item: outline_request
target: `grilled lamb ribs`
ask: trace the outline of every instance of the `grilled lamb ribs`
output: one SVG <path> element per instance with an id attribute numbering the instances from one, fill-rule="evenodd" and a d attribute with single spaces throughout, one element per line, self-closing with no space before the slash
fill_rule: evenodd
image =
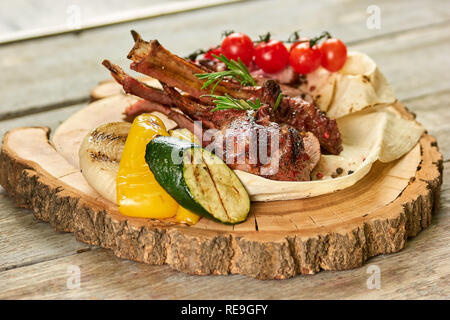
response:
<path id="1" fill-rule="evenodd" d="M 222 110 L 212 112 L 213 107 L 201 105 L 189 96 L 182 95 L 174 88 L 163 84 L 164 89 L 172 99 L 175 106 L 195 120 L 201 121 L 206 128 L 217 130 L 208 135 L 203 136 L 204 146 L 212 145 L 216 154 L 226 161 L 231 168 L 241 170 L 275 180 L 294 181 L 310 181 L 310 175 L 320 158 L 320 147 L 318 139 L 311 133 L 301 133 L 292 126 L 271 121 L 270 117 L 272 106 L 265 104 L 257 110 Z"/>
<path id="2" fill-rule="evenodd" d="M 144 112 L 158 111 L 167 115 L 183 127 L 202 136 L 204 145 L 214 146 L 214 150 L 224 159 L 231 168 L 241 170 L 275 180 L 298 181 L 308 181 L 312 170 L 319 161 L 321 148 L 327 153 L 337 154 L 342 150 L 340 134 L 335 121 L 330 119 L 311 103 L 305 101 L 299 97 L 283 97 L 276 111 L 272 110 L 281 88 L 276 82 L 269 80 L 264 82 L 262 86 L 244 87 L 234 80 L 224 80 L 216 88 L 214 94 L 219 95 L 228 94 L 235 98 L 255 101 L 259 99 L 263 105 L 257 110 L 223 110 L 211 112 L 214 108 L 210 97 L 205 97 L 209 92 L 202 89 L 203 82 L 194 75 L 207 72 L 206 68 L 200 67 L 167 51 L 155 40 L 148 42 L 142 40 L 138 34 L 134 32 L 135 44 L 128 57 L 132 60 L 131 69 L 156 78 L 163 84 L 164 91 L 150 87 L 126 74 L 122 69 L 106 60 L 103 63 L 127 92 L 145 99 L 128 108 L 125 112 L 129 118 Z M 269 162 L 254 158 L 254 148 L 260 148 L 263 141 L 266 145 Z M 204 140 L 203 132 L 208 129 L 216 130 L 210 141 Z M 193 120 L 201 121 L 203 128 L 196 128 L 197 124 Z M 277 145 L 272 144 L 275 134 Z"/>
<path id="3" fill-rule="evenodd" d="M 204 83 L 194 75 L 208 72 L 193 63 L 170 53 L 156 39 L 149 42 L 144 41 L 139 37 L 135 37 L 136 42 L 128 57 L 132 60 L 131 69 L 155 78 L 171 86 L 176 87 L 196 98 L 207 103 L 211 99 L 203 96 L 209 93 L 201 89 Z M 281 101 L 279 109 L 283 111 L 279 119 L 274 120 L 283 122 L 286 120 L 300 132 L 313 132 L 319 140 L 321 146 L 324 151 L 331 154 L 339 154 L 342 150 L 340 133 L 335 120 L 330 119 L 313 104 L 305 101 L 301 98 L 285 96 Z M 243 87 L 237 82 L 224 80 L 215 89 L 215 94 L 220 95 L 228 94 L 233 97 L 246 100 L 259 99 L 263 102 L 269 104 L 273 103 L 277 99 L 280 87 L 272 89 L 272 94 L 267 94 L 267 90 L 262 86 Z M 271 81 L 274 85 L 276 82 Z"/>
<path id="4" fill-rule="evenodd" d="M 164 113 L 181 127 L 188 129 L 202 138 L 203 146 L 214 150 L 216 154 L 224 159 L 230 167 L 276 180 L 299 181 L 310 181 L 310 173 L 320 159 L 320 147 L 318 139 L 311 133 L 301 133 L 290 125 L 276 123 L 270 120 L 272 114 L 272 107 L 266 104 L 256 111 L 238 110 L 224 110 L 211 112 L 214 107 L 202 104 L 196 99 L 190 96 L 181 94 L 174 88 L 163 83 L 164 91 L 149 87 L 128 75 L 119 67 L 107 61 L 102 62 L 111 72 L 113 76 L 124 88 L 129 93 L 148 99 L 154 97 L 156 101 L 142 100 L 129 107 L 126 111 L 128 116 L 134 117 L 140 113 L 156 111 Z M 159 99 L 162 94 L 166 94 L 165 100 L 171 100 L 170 105 L 163 105 Z M 194 120 L 201 121 L 202 127 L 196 129 Z M 208 135 L 204 132 L 209 129 L 216 129 Z M 182 113 L 175 111 L 174 107 L 178 108 Z M 279 144 L 274 144 L 275 140 Z"/>

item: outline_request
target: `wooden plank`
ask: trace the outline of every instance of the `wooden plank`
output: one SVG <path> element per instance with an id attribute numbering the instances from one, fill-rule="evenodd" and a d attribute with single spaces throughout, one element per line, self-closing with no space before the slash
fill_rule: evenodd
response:
<path id="1" fill-rule="evenodd" d="M 25 5 L 9 5 L 9 8 L 13 7 L 15 14 L 8 10 L 8 15 L 15 18 L 13 23 L 7 20 L 0 25 L 1 31 L 5 26 L 8 32 L 0 32 L 0 44 L 3 44 L 74 32 L 79 32 L 85 30 L 160 16 L 226 4 L 242 1 L 244 0 L 202 0 L 172 1 L 166 2 L 159 0 L 149 6 L 141 1 L 128 1 L 119 3 L 102 1 L 93 2 L 91 1 L 83 0 L 73 4 L 68 5 L 63 2 L 58 3 L 46 1 L 39 7 L 41 12 L 37 14 L 33 9 L 36 9 L 29 3 Z M 31 14 L 34 19 L 29 19 Z M 12 33 L 11 26 L 15 29 Z"/>
<path id="2" fill-rule="evenodd" d="M 50 111 L 21 117 L 8 120 L 0 121 L 0 140 L 5 133 L 9 130 L 13 128 L 25 126 L 45 126 L 49 127 L 53 130 L 64 120 L 86 105 L 88 103 L 82 103 L 55 110 Z"/>
<path id="3" fill-rule="evenodd" d="M 53 259 L 75 254 L 79 251 L 90 247 L 86 244 L 76 241 L 72 234 L 64 233 L 58 233 L 51 229 L 47 223 L 40 222 L 33 217 L 29 210 L 17 208 L 10 197 L 6 193 L 2 187 L 0 189 L 0 271 L 15 268 Z"/>
<path id="4" fill-rule="evenodd" d="M 440 25 L 416 30 L 413 32 L 404 33 L 377 39 L 352 46 L 352 49 L 369 54 L 377 63 L 380 69 L 384 74 L 399 99 L 403 100 L 430 94 L 450 89 L 450 74 L 445 70 L 450 70 L 450 61 L 445 53 L 450 51 L 450 23 L 446 23 Z M 421 39 L 420 44 L 418 44 L 417 39 Z"/>
<path id="5" fill-rule="evenodd" d="M 287 0 L 282 7 L 278 3 L 254 1 L 207 9 L 93 30 L 77 35 L 66 35 L 2 46 L 0 50 L 0 65 L 3 75 L 0 81 L 1 93 L 0 120 L 33 110 L 55 108 L 84 100 L 88 97 L 89 91 L 97 82 L 108 77 L 108 72 L 99 64 L 105 57 L 124 66 L 129 64 L 125 57 L 133 42 L 128 31 L 133 28 L 141 32 L 145 38 L 158 38 L 169 49 L 182 55 L 201 47 L 207 47 L 220 41 L 220 31 L 233 28 L 255 36 L 269 30 L 277 37 L 285 38 L 292 31 L 302 27 L 306 34 L 317 34 L 325 28 L 346 41 L 356 41 L 414 28 L 388 45 L 379 42 L 373 47 L 367 46 L 368 51 L 379 63 L 401 98 L 405 98 L 418 89 L 427 91 L 446 87 L 450 81 L 437 81 L 448 62 L 441 58 L 428 70 L 430 55 L 437 55 L 448 49 L 448 24 L 441 25 L 450 18 L 450 8 L 441 1 L 380 1 L 378 5 L 382 10 L 382 28 L 378 30 L 368 30 L 365 23 L 367 16 L 366 9 L 372 2 L 368 1 L 336 3 L 328 6 L 323 2 L 310 2 L 299 5 L 297 1 Z M 438 23 L 436 28 L 420 32 L 420 46 L 417 42 L 416 27 Z M 264 27 L 254 28 L 262 18 L 265 22 Z M 415 59 L 414 64 L 410 63 L 409 50 Z M 408 72 L 408 77 L 403 77 L 403 72 Z"/>
<path id="6" fill-rule="evenodd" d="M 324 272 L 311 276 L 300 276 L 286 280 L 275 280 L 261 281 L 241 276 L 192 276 L 170 270 L 167 266 L 151 266 L 115 258 L 111 253 L 101 249 L 58 259 L 0 273 L 0 281 L 3 289 L 0 293 L 0 299 L 31 299 L 35 298 L 52 299 L 58 298 L 99 299 L 284 299 L 448 299 L 450 295 L 450 259 L 448 243 L 450 236 L 448 232 L 450 225 L 450 163 L 446 162 L 444 170 L 445 174 L 442 195 L 442 207 L 439 213 L 435 215 L 431 226 L 409 242 L 406 248 L 399 253 L 372 258 L 367 266 L 357 269 L 339 272 Z M 81 284 L 79 289 L 68 289 L 66 285 L 71 265 L 80 267 Z M 371 275 L 369 267 L 380 270 L 381 289 L 367 289 L 367 281 Z"/>
<path id="7" fill-rule="evenodd" d="M 90 247 L 88 245 L 76 241 L 72 234 L 66 234 L 58 233 L 51 229 L 48 224 L 36 220 L 30 211 L 22 209 L 16 207 L 13 200 L 7 195 L 4 189 L 0 186 L 0 270 L 4 270 L 32 264 L 42 261 L 52 260 L 59 257 L 76 254 L 78 250 L 83 250 Z M 57 127 L 61 121 L 79 109 L 82 105 L 77 105 L 70 107 L 61 109 L 54 111 L 28 116 L 0 122 L 0 140 L 6 131 L 15 127 L 31 125 L 40 126 L 48 126 L 53 129 Z"/>

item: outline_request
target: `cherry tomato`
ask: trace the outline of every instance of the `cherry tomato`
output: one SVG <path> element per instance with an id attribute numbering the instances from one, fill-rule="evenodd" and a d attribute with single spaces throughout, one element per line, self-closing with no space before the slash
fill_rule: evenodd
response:
<path id="1" fill-rule="evenodd" d="M 321 54 L 322 52 L 321 64 L 324 68 L 331 72 L 335 72 L 340 70 L 344 65 L 346 61 L 347 57 L 347 49 L 345 44 L 341 40 L 332 38 L 326 40 L 321 44 L 320 48 Z"/>
<path id="2" fill-rule="evenodd" d="M 212 55 L 220 56 L 222 52 L 220 47 L 216 48 L 213 48 L 209 50 L 209 51 L 204 54 L 204 59 L 214 60 L 218 60 Z"/>
<path id="3" fill-rule="evenodd" d="M 247 35 L 240 33 L 232 33 L 226 37 L 223 41 L 221 45 L 221 51 L 228 59 L 237 61 L 239 57 L 246 66 L 251 62 L 253 58 L 254 46 L 253 41 Z"/>
<path id="4" fill-rule="evenodd" d="M 271 40 L 267 42 L 262 42 L 257 45 L 254 52 L 255 62 L 264 72 L 271 73 L 277 72 L 282 70 L 287 64 L 289 60 L 289 53 L 287 49 L 281 41 Z"/>
<path id="5" fill-rule="evenodd" d="M 321 62 L 321 54 L 320 49 L 316 46 L 310 47 L 309 42 L 304 42 L 299 44 L 291 50 L 289 57 L 290 64 L 296 72 L 302 74 L 306 74 L 314 71 L 320 66 Z"/>

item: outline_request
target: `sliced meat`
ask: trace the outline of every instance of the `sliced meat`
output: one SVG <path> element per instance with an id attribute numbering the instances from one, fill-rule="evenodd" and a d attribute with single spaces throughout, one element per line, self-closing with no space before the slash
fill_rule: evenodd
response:
<path id="1" fill-rule="evenodd" d="M 309 163 L 310 165 L 310 170 L 312 171 L 316 166 L 320 160 L 321 154 L 320 149 L 320 145 L 319 141 L 313 133 L 309 132 L 307 132 L 303 137 L 303 142 L 306 153 L 309 155 L 310 159 Z"/>
<path id="2" fill-rule="evenodd" d="M 301 131 L 308 132 L 312 132 L 318 139 L 323 150 L 331 154 L 338 155 L 342 150 L 342 139 L 336 121 L 327 117 L 325 113 L 321 111 L 316 107 L 300 98 L 285 98 L 276 111 L 273 116 L 275 121 L 285 123 L 291 125 Z"/>

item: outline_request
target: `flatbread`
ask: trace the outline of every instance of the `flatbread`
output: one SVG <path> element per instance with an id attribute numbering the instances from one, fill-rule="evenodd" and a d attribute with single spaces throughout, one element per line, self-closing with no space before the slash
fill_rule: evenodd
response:
<path id="1" fill-rule="evenodd" d="M 364 177 L 370 170 L 375 161 L 388 162 L 398 159 L 415 147 L 421 152 L 417 143 L 424 131 L 423 127 L 414 121 L 402 118 L 400 114 L 391 106 L 387 105 L 351 114 L 347 116 L 337 119 L 338 125 L 343 138 L 343 150 L 340 155 L 322 155 L 321 159 L 312 174 L 313 181 L 300 182 L 271 180 L 239 170 L 234 170 L 254 201 L 268 201 L 298 199 L 322 195 L 346 188 L 351 186 Z M 317 177 L 320 172 L 320 181 Z M 337 175 L 337 171 L 342 173 Z"/>
<path id="2" fill-rule="evenodd" d="M 370 57 L 362 53 L 356 52 L 349 52 L 347 60 L 344 66 L 340 71 L 332 73 L 321 67 L 306 76 L 306 83 L 301 86 L 302 90 L 311 95 L 319 108 L 327 113 L 327 116 L 334 118 L 339 118 L 366 108 L 373 107 L 383 104 L 391 104 L 395 103 L 397 99 L 388 84 L 383 74 L 381 73 L 376 64 Z"/>

